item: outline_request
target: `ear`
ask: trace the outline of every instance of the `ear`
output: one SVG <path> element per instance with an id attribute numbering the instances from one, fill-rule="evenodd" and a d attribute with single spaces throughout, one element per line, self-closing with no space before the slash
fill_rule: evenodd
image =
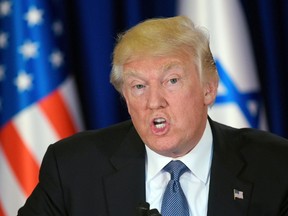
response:
<path id="1" fill-rule="evenodd" d="M 217 94 L 218 82 L 209 81 L 211 82 L 206 82 L 204 85 L 204 101 L 205 105 L 209 106 L 213 104 L 215 100 Z"/>

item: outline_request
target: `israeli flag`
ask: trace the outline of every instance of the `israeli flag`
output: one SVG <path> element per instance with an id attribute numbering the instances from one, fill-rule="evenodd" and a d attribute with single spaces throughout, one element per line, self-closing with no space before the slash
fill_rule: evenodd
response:
<path id="1" fill-rule="evenodd" d="M 235 0 L 219 0 L 215 1 L 207 0 L 178 0 L 179 3 L 178 14 L 188 16 L 195 24 L 206 28 L 210 36 L 211 48 L 217 67 L 220 79 L 217 98 L 214 105 L 209 111 L 209 115 L 215 120 L 238 128 L 243 127 L 252 127 L 266 130 L 267 126 L 263 104 L 261 99 L 260 88 L 257 76 L 255 62 L 249 34 L 246 21 L 239 1 Z"/>

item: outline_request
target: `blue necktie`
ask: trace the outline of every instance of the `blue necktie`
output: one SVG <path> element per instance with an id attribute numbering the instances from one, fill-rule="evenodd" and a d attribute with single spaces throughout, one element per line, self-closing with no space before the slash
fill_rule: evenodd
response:
<path id="1" fill-rule="evenodd" d="M 180 176 L 184 173 L 189 170 L 186 166 L 185 164 L 178 160 L 174 161 L 171 161 L 162 169 L 170 173 L 171 177 L 170 181 L 169 181 L 165 191 L 164 194 L 162 203 L 161 212 L 162 216 L 189 216 L 189 210 L 188 203 L 181 187 L 179 180 Z"/>

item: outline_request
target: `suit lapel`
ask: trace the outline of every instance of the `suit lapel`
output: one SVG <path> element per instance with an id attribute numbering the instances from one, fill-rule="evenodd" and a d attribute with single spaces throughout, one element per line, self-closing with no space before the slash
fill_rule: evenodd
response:
<path id="1" fill-rule="evenodd" d="M 252 184 L 248 182 L 245 182 L 241 176 L 242 170 L 244 169 L 245 163 L 241 158 L 240 140 L 242 140 L 233 129 L 227 128 L 212 122 L 211 124 L 213 136 L 213 156 L 211 170 L 210 186 L 208 204 L 208 216 L 221 216 L 225 215 L 242 216 L 247 215 L 252 189 Z M 232 130 L 227 134 L 227 130 Z"/>
<path id="2" fill-rule="evenodd" d="M 108 211 L 110 216 L 129 215 L 135 215 L 136 206 L 140 202 L 145 201 L 145 150 L 144 145 L 133 127 L 128 134 L 127 138 L 125 140 L 117 153 L 111 158 L 111 162 L 116 169 L 115 173 L 105 177 L 104 182 L 107 197 Z"/>

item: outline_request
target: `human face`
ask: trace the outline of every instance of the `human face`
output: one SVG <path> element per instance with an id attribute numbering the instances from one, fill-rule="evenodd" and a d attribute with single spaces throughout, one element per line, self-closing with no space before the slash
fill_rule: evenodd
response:
<path id="1" fill-rule="evenodd" d="M 178 56 L 156 57 L 148 57 L 138 58 L 124 65 L 123 70 L 123 95 L 126 101 L 129 113 L 136 129 L 144 143 L 151 149 L 159 154 L 170 157 L 178 157 L 186 154 L 193 149 L 200 139 L 204 131 L 207 119 L 207 106 L 213 102 L 213 98 L 208 97 L 206 85 L 201 83 L 196 67 L 191 58 L 185 55 Z"/>

